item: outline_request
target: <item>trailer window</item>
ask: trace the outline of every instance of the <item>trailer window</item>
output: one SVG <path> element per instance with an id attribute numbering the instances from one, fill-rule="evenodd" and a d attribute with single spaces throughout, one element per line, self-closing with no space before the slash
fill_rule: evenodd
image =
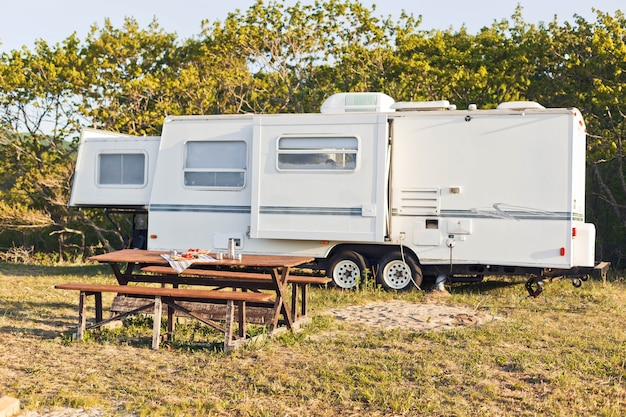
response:
<path id="1" fill-rule="evenodd" d="M 358 139 L 355 137 L 283 137 L 278 140 L 278 168 L 287 170 L 291 169 L 302 170 L 356 170 L 356 158 L 358 150 Z"/>
<path id="2" fill-rule="evenodd" d="M 243 188 L 245 184 L 247 155 L 246 150 L 246 143 L 242 141 L 190 141 L 185 144 L 184 186 L 194 187 Z"/>
<path id="3" fill-rule="evenodd" d="M 145 153 L 103 153 L 98 155 L 98 185 L 130 185 L 141 186 L 145 185 L 146 157 Z"/>

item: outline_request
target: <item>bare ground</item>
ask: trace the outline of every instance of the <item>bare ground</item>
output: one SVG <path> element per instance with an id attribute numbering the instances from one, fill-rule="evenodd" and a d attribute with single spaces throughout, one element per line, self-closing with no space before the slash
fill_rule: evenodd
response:
<path id="1" fill-rule="evenodd" d="M 476 326 L 499 319 L 480 310 L 467 307 L 455 306 L 445 304 L 445 299 L 449 296 L 447 292 L 434 291 L 426 296 L 422 303 L 414 303 L 396 300 L 381 302 L 330 310 L 326 312 L 341 320 L 359 323 L 387 330 L 395 328 L 400 328 L 419 331 L 434 330 L 444 330 L 462 326 Z"/>

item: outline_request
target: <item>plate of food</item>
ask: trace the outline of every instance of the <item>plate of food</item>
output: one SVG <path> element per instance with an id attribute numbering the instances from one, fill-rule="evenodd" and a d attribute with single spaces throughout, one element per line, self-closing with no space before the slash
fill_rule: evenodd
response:
<path id="1" fill-rule="evenodd" d="M 198 259 L 203 256 L 206 256 L 210 254 L 210 250 L 206 250 L 195 248 L 191 248 L 186 251 L 182 253 L 170 254 L 170 258 L 173 260 L 178 261 L 193 260 Z"/>

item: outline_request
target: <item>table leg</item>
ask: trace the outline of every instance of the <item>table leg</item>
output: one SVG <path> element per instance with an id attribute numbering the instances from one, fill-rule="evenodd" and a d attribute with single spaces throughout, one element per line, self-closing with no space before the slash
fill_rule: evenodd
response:
<path id="1" fill-rule="evenodd" d="M 86 327 L 86 305 L 87 295 L 85 291 L 80 291 L 79 298 L 79 316 L 78 320 L 79 322 L 76 336 L 78 340 L 83 340 Z"/>
<path id="2" fill-rule="evenodd" d="M 307 308 L 308 290 L 309 284 L 304 283 L 306 284 L 302 284 L 301 293 L 302 297 L 301 306 L 301 315 L 306 317 L 307 313 Z"/>
<path id="3" fill-rule="evenodd" d="M 245 326 L 246 320 L 246 303 L 245 301 L 242 301 L 238 302 L 238 334 L 241 339 L 245 338 L 246 324 Z"/>
<path id="4" fill-rule="evenodd" d="M 233 300 L 227 300 L 226 309 L 225 337 L 224 347 L 224 351 L 227 352 L 234 348 L 233 338 L 234 310 L 234 304 Z"/>
<path id="5" fill-rule="evenodd" d="M 169 306 L 168 305 L 167 316 L 167 329 L 166 340 L 169 341 L 173 341 L 173 336 L 175 325 L 175 311 Z"/>
<path id="6" fill-rule="evenodd" d="M 127 264 L 126 268 L 124 273 L 122 273 L 118 264 L 116 263 L 109 263 L 110 266 L 117 280 L 120 285 L 127 285 L 128 283 L 128 279 L 126 278 L 127 274 L 128 274 L 132 273 L 132 269 L 134 268 L 134 264 L 132 263 Z"/>
<path id="7" fill-rule="evenodd" d="M 158 350 L 160 343 L 160 331 L 161 323 L 162 305 L 162 301 L 160 295 L 155 297 L 153 320 L 154 318 L 153 327 L 152 349 Z"/>
<path id="8" fill-rule="evenodd" d="M 291 308 L 291 312 L 293 320 L 296 321 L 298 317 L 297 307 L 298 293 L 298 286 L 296 283 L 292 283 L 292 289 L 291 304 L 292 302 Z"/>
<path id="9" fill-rule="evenodd" d="M 98 323 L 102 322 L 103 318 L 102 297 L 102 293 L 94 293 L 95 302 L 96 316 L 96 323 Z"/>
<path id="10" fill-rule="evenodd" d="M 171 341 L 173 341 L 173 334 L 175 329 L 176 321 L 175 314 L 175 310 L 171 305 L 167 304 L 168 305 L 167 314 L 167 331 L 166 340 Z M 178 288 L 178 284 L 173 284 L 173 288 Z M 161 285 L 165 286 L 165 284 Z"/>
<path id="11" fill-rule="evenodd" d="M 293 321 L 290 308 L 286 301 L 285 294 L 285 289 L 287 280 L 289 273 L 289 268 L 283 267 L 281 272 L 279 272 L 278 268 L 272 268 L 271 275 L 276 291 L 276 299 L 274 307 L 274 317 L 270 327 L 270 331 L 274 330 L 278 323 L 278 316 L 282 313 L 285 319 L 285 322 L 288 329 L 293 329 Z"/>

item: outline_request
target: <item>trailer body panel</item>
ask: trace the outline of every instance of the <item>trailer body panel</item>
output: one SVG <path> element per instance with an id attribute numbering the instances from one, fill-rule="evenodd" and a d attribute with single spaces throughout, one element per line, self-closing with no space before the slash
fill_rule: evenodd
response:
<path id="1" fill-rule="evenodd" d="M 583 118 L 577 109 L 545 109 L 537 105 L 511 104 L 492 110 L 455 110 L 446 102 L 403 104 L 405 111 L 382 110 L 378 104 L 372 112 L 361 112 L 368 96 L 337 98 L 320 114 L 178 116 L 166 118 L 161 137 L 139 138 L 87 129 L 82 134 L 70 206 L 125 208 L 148 211 L 147 248 L 164 250 L 194 247 L 225 251 L 230 239 L 236 239 L 237 249 L 247 253 L 309 255 L 325 261 L 339 253 L 359 252 L 370 265 L 401 248 L 429 273 L 460 266 L 475 271 L 529 270 L 551 268 L 567 270 L 595 265 L 595 227 L 585 222 L 585 162 L 586 136 Z M 353 104 L 340 112 L 342 100 Z M 107 172 L 103 161 L 114 167 Z"/>

